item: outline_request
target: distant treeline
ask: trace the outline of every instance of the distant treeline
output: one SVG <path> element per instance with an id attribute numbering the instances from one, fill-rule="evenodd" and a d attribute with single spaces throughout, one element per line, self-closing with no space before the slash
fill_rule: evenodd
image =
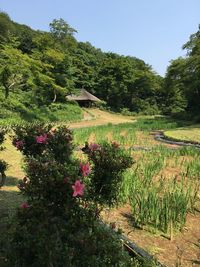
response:
<path id="1" fill-rule="evenodd" d="M 151 67 L 142 60 L 135 57 L 123 56 L 113 53 L 105 53 L 94 47 L 88 42 L 85 43 L 77 41 L 73 35 L 77 32 L 69 24 L 62 19 L 56 19 L 51 22 L 49 26 L 49 32 L 37 31 L 31 29 L 30 27 L 13 22 L 6 13 L 2 12 L 0 14 L 0 100 L 8 101 L 9 98 L 20 98 L 23 103 L 27 108 L 34 103 L 37 106 L 47 106 L 53 103 L 65 103 L 67 94 L 77 89 L 84 88 L 106 102 L 108 107 L 117 111 L 138 112 L 146 114 L 169 114 L 189 111 L 198 114 L 200 107 L 200 30 L 191 36 L 189 42 L 184 45 L 184 49 L 187 49 L 188 53 L 187 57 L 174 60 L 168 68 L 165 79 L 154 72 Z"/>

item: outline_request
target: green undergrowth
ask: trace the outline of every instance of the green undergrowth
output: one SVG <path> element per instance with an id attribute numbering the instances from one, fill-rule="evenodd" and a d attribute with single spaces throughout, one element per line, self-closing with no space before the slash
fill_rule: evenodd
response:
<path id="1" fill-rule="evenodd" d="M 5 99 L 3 94 L 0 90 L 0 100 L 1 104 L 0 115 L 0 125 L 6 125 L 19 124 L 25 122 L 33 122 L 37 121 L 44 122 L 67 122 L 78 121 L 82 119 L 83 115 L 82 111 L 80 107 L 74 103 L 73 104 L 67 103 L 54 103 L 47 105 L 40 105 L 36 104 L 34 100 L 29 93 L 20 94 L 14 93 L 10 95 L 8 99 Z"/>

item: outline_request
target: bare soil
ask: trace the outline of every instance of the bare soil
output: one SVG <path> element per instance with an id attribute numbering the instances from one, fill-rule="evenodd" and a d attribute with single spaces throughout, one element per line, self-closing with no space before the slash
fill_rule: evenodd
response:
<path id="1" fill-rule="evenodd" d="M 109 210 L 102 212 L 102 216 L 103 220 L 107 223 L 115 223 L 117 228 L 121 229 L 124 235 L 126 236 L 140 247 L 141 247 L 157 258 L 160 262 L 168 267 L 172 267 L 181 266 L 183 267 L 200 266 L 200 213 L 194 214 L 188 214 L 187 221 L 185 226 L 182 232 L 176 233 L 175 232 L 173 241 L 170 241 L 168 236 L 163 235 L 159 232 L 155 233 L 151 232 L 147 229 L 139 229 L 135 227 L 133 222 L 131 219 L 131 207 L 127 204 L 122 207 Z"/>

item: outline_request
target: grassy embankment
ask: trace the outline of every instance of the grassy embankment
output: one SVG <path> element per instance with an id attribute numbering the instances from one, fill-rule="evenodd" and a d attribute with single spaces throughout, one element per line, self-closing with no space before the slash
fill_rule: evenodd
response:
<path id="1" fill-rule="evenodd" d="M 30 98 L 32 97 L 27 94 L 29 93 L 20 94 L 14 93 L 10 95 L 8 99 L 6 99 L 0 90 L 0 101 L 1 105 L 0 114 L 0 126 L 3 125 L 8 126 L 6 125 L 18 124 L 26 122 L 42 121 L 45 122 L 65 122 L 80 121 L 83 117 L 83 113 L 81 108 L 77 104 L 73 103 L 54 103 L 47 105 L 41 105 L 43 106 L 36 105 L 35 101 Z"/>
<path id="2" fill-rule="evenodd" d="M 189 142 L 196 143 L 200 143 L 200 125 L 190 125 L 192 126 L 181 128 L 180 128 L 173 130 L 165 131 L 164 134 L 168 139 L 172 139 L 173 140 Z"/>

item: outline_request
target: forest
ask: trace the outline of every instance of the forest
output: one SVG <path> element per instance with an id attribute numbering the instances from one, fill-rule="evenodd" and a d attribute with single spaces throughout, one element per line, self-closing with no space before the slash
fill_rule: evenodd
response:
<path id="1" fill-rule="evenodd" d="M 27 26 L 12 21 L 8 14 L 1 12 L 0 17 L 0 99 L 1 103 L 0 118 L 9 121 L 24 120 L 31 121 L 36 119 L 53 121 L 62 120 L 65 114 L 72 114 L 73 119 L 81 119 L 81 109 L 74 103 L 67 102 L 66 95 L 79 89 L 83 88 L 94 94 L 106 103 L 106 108 L 117 112 L 146 114 L 151 115 L 157 114 L 172 115 L 177 115 L 183 118 L 199 121 L 200 97 L 200 27 L 196 33 L 191 35 L 187 43 L 183 45 L 187 55 L 171 61 L 167 69 L 165 78 L 159 75 L 146 63 L 141 59 L 131 56 L 125 56 L 110 52 L 106 53 L 86 42 L 78 42 L 74 36 L 77 31 L 62 19 L 54 19 L 49 25 L 49 32 L 34 30 Z"/>

